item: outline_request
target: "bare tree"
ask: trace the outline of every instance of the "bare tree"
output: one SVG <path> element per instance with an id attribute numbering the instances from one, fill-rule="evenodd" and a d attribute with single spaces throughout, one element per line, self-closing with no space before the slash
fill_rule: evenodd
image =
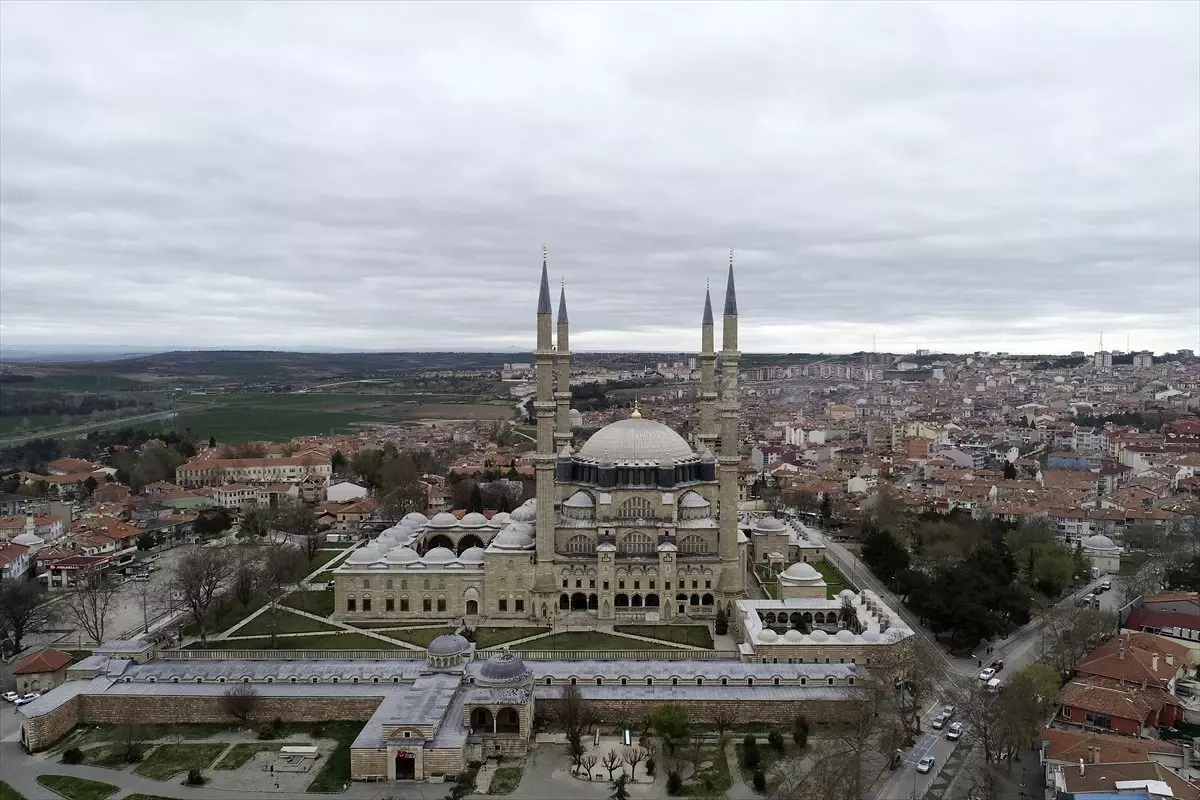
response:
<path id="1" fill-rule="evenodd" d="M 201 641 L 206 643 L 206 625 L 210 609 L 224 586 L 229 572 L 229 566 L 224 549 L 196 546 L 185 554 L 177 563 L 172 575 L 170 585 L 199 629 Z"/>
<path id="2" fill-rule="evenodd" d="M 592 771 L 597 762 L 597 757 L 593 754 L 589 752 L 580 759 L 580 767 L 588 776 L 589 780 L 591 779 Z"/>
<path id="3" fill-rule="evenodd" d="M 613 773 L 620 767 L 623 762 L 623 758 L 614 750 L 610 750 L 601 760 L 602 767 L 607 770 L 609 782 L 613 780 Z"/>
<path id="4" fill-rule="evenodd" d="M 639 746 L 626 747 L 623 754 L 623 759 L 630 767 L 630 780 L 636 780 L 636 771 L 637 765 L 649 758 L 649 753 L 643 748 Z"/>
<path id="5" fill-rule="evenodd" d="M 223 698 L 223 706 L 226 712 L 243 724 L 247 722 L 257 707 L 259 698 L 258 692 L 249 683 L 240 683 L 225 691 Z"/>
<path id="6" fill-rule="evenodd" d="M 568 740 L 567 750 L 567 754 L 572 764 L 573 769 L 578 770 L 587 751 L 586 745 L 580 740 Z"/>
<path id="7" fill-rule="evenodd" d="M 720 740 L 724 741 L 726 734 L 734 728 L 738 718 L 735 709 L 729 704 L 722 703 L 712 715 L 712 721 L 718 732 Z"/>
<path id="8" fill-rule="evenodd" d="M 134 598 L 141 610 L 143 619 L 143 633 L 149 634 L 149 621 L 152 615 L 157 613 L 164 605 L 163 593 L 148 580 L 134 582 L 133 593 Z"/>
<path id="9" fill-rule="evenodd" d="M 23 639 L 28 633 L 38 630 L 54 620 L 54 607 L 46 602 L 46 589 L 39 581 L 10 578 L 0 581 L 0 636 L 6 634 L 12 641 L 12 648 L 16 653 L 22 649 Z"/>
<path id="10" fill-rule="evenodd" d="M 309 561 L 313 559 L 323 543 L 323 536 L 317 534 L 317 520 L 311 508 L 298 502 L 293 502 L 279 508 L 275 516 L 275 524 L 278 529 L 286 533 L 294 543 L 301 547 Z"/>
<path id="11" fill-rule="evenodd" d="M 233 597 L 244 607 L 249 607 L 259 595 L 259 587 L 260 559 L 257 553 L 251 551 L 257 548 L 240 547 L 235 550 L 237 560 L 232 572 L 229 589 Z"/>
<path id="12" fill-rule="evenodd" d="M 568 751 L 576 766 L 586 749 L 583 745 L 583 738 L 590 730 L 595 721 L 594 707 L 583 698 L 577 685 L 568 685 L 563 688 L 563 692 L 555 706 L 555 716 L 564 729 L 568 742 Z"/>
<path id="13" fill-rule="evenodd" d="M 1044 615 L 1041 633 L 1042 657 L 1061 674 L 1071 670 L 1099 643 L 1119 630 L 1117 616 L 1113 613 L 1081 606 L 1070 599 L 1057 605 Z"/>
<path id="14" fill-rule="evenodd" d="M 77 576 L 75 585 L 64 597 L 63 604 L 66 615 L 79 626 L 82 632 L 99 644 L 103 643 L 110 614 L 120 585 L 111 580 L 97 569 L 91 569 Z"/>
<path id="15" fill-rule="evenodd" d="M 269 605 L 265 612 L 271 649 L 275 649 L 279 623 L 279 600 L 291 590 L 304 575 L 308 565 L 300 550 L 288 544 L 270 549 L 263 561 L 259 582 L 268 599 Z"/>

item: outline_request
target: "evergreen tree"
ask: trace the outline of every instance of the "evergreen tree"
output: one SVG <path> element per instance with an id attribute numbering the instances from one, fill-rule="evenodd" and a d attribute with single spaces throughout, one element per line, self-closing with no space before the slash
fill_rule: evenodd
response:
<path id="1" fill-rule="evenodd" d="M 481 489 L 479 485 L 475 484 L 471 489 L 467 506 L 467 510 L 470 512 L 482 513 L 484 507 Z"/>

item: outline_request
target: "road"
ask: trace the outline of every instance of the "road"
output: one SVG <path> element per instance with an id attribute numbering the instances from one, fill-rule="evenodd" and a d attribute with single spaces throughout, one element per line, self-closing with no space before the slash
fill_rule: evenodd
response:
<path id="1" fill-rule="evenodd" d="M 30 433 L 0 439 L 0 446 L 8 446 L 35 439 L 50 438 L 60 438 L 112 427 L 125 426 L 135 423 L 154 421 L 169 418 L 175 412 L 168 410 L 114 419 L 83 425 L 51 429 L 45 429 Z"/>

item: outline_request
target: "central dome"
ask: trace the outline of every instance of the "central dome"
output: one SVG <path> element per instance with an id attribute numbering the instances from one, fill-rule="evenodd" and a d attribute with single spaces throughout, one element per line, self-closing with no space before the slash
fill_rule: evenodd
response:
<path id="1" fill-rule="evenodd" d="M 579 455 L 599 461 L 624 462 L 651 462 L 656 464 L 663 460 L 675 460 L 690 459 L 695 455 L 688 443 L 676 432 L 664 424 L 640 417 L 630 417 L 609 424 L 592 435 L 579 451 Z"/>

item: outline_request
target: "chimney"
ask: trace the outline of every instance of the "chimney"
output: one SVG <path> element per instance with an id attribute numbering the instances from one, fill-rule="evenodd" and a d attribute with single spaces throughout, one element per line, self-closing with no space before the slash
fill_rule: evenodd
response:
<path id="1" fill-rule="evenodd" d="M 1083 758 L 1079 758 L 1079 773 L 1082 777 L 1085 773 L 1085 762 Z"/>

